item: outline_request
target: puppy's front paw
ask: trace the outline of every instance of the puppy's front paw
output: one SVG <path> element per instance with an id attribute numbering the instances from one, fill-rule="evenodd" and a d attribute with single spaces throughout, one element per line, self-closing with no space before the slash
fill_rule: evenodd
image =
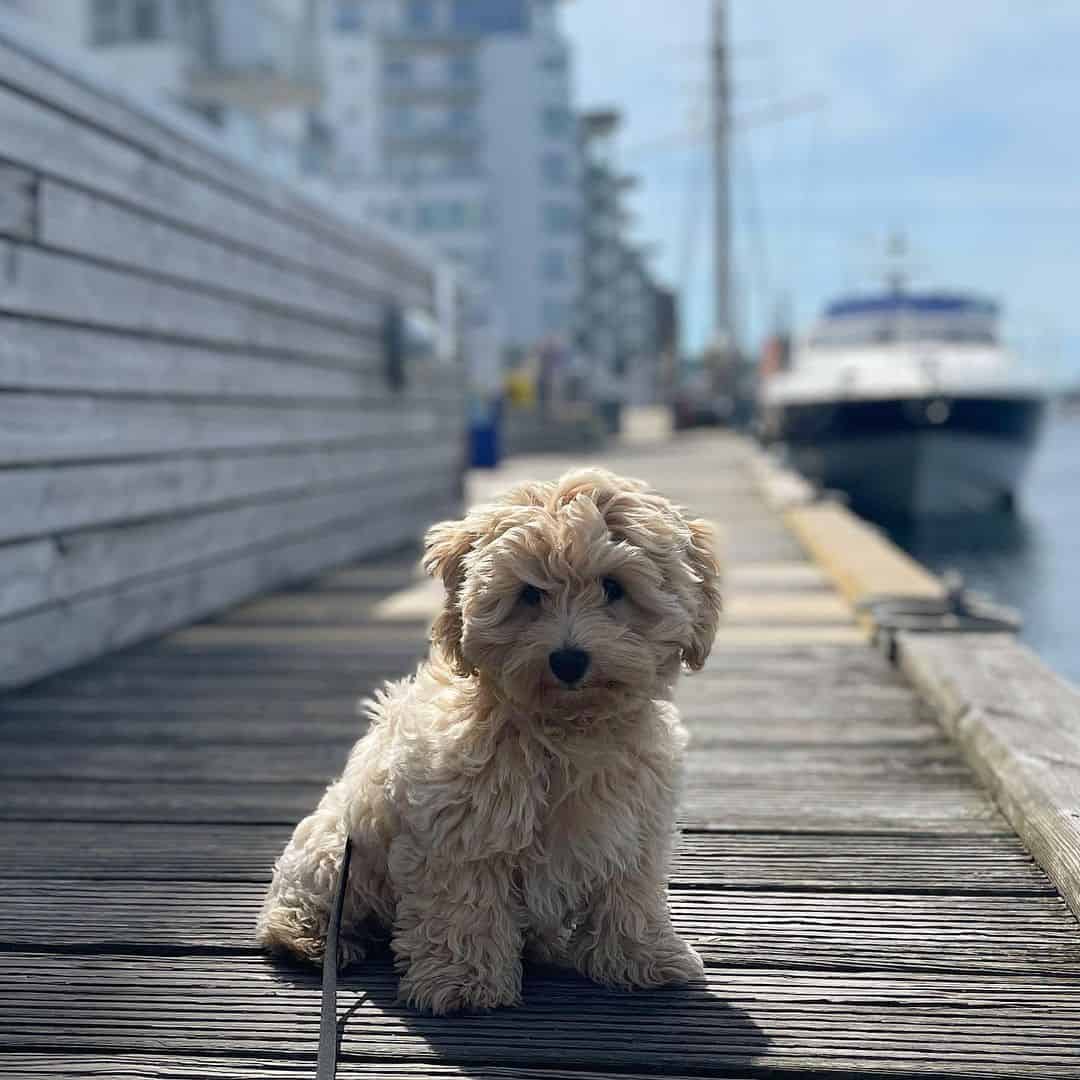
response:
<path id="1" fill-rule="evenodd" d="M 675 935 L 657 942 L 646 943 L 624 940 L 597 944 L 577 957 L 579 970 L 602 985 L 626 989 L 658 987 L 663 985 L 692 983 L 704 980 L 705 970 L 701 957 L 693 948 Z"/>
<path id="2" fill-rule="evenodd" d="M 418 974 L 409 969 L 401 979 L 398 1000 L 420 1011 L 439 1016 L 462 1012 L 486 1011 L 501 1007 L 518 1006 L 521 1002 L 521 972 L 508 973 L 501 979 L 492 974 L 481 978 L 474 973 L 470 975 L 454 964 L 434 974 Z"/>

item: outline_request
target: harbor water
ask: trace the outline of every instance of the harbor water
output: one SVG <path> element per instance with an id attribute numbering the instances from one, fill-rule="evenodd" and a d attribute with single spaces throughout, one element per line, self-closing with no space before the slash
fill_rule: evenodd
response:
<path id="1" fill-rule="evenodd" d="M 910 524 L 882 523 L 896 542 L 935 572 L 957 570 L 971 588 L 988 593 L 993 599 L 1019 609 L 1024 619 L 1023 639 L 1057 672 L 1080 686 L 1080 415 L 1056 415 L 1050 420 L 1015 513 L 1002 513 L 962 519 L 925 521 Z"/>

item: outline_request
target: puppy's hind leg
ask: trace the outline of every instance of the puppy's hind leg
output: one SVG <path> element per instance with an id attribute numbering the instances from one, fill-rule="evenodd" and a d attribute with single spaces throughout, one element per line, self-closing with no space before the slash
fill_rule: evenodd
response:
<path id="1" fill-rule="evenodd" d="M 276 864 L 272 882 L 265 898 L 256 926 L 256 941 L 272 953 L 289 955 L 315 963 L 321 963 L 334 893 L 340 872 L 348 827 L 338 784 L 327 790 L 316 811 L 300 822 Z M 370 912 L 357 889 L 348 886 L 344 901 L 338 960 L 340 968 L 363 957 L 363 945 L 359 933 Z M 349 883 L 364 873 L 361 856 L 354 850 Z"/>
<path id="2" fill-rule="evenodd" d="M 569 950 L 570 962 L 583 974 L 602 984 L 625 988 L 648 987 L 696 982 L 705 977 L 702 960 L 695 950 L 677 935 L 672 925 L 667 904 L 665 875 L 668 839 L 662 836 L 647 846 L 641 864 L 635 870 L 598 886 L 591 897 L 588 910 L 574 931 Z"/>

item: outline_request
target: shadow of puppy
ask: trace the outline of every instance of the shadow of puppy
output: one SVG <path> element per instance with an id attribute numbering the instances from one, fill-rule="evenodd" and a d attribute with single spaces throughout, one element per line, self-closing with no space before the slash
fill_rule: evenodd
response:
<path id="1" fill-rule="evenodd" d="M 488 1075 L 492 1067 L 520 1069 L 560 1067 L 625 1071 L 690 1073 L 721 1070 L 734 1073 L 750 1065 L 767 1050 L 768 1041 L 762 1029 L 743 1010 L 726 1001 L 716 989 L 718 978 L 707 974 L 704 984 L 635 991 L 610 991 L 568 970 L 533 964 L 526 965 L 522 1005 L 516 1008 L 461 1014 L 448 1018 L 427 1016 L 397 1002 L 398 982 L 389 948 L 376 946 L 365 960 L 342 973 L 339 983 L 339 1060 L 427 1061 L 457 1068 L 462 1076 Z M 293 986 L 317 987 L 318 979 L 310 969 L 275 964 L 276 979 Z"/>

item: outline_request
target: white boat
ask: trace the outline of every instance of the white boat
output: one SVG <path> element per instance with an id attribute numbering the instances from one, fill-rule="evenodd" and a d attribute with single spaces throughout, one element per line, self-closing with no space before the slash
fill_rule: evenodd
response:
<path id="1" fill-rule="evenodd" d="M 790 367 L 765 379 L 761 392 L 761 429 L 765 440 L 782 443 L 794 465 L 821 487 L 846 492 L 855 508 L 875 517 L 915 516 L 975 512 L 1012 506 L 1038 439 L 1047 397 L 1032 378 L 1024 375 L 998 338 L 999 309 L 994 302 L 959 293 L 893 291 L 835 301 L 792 353 Z"/>

